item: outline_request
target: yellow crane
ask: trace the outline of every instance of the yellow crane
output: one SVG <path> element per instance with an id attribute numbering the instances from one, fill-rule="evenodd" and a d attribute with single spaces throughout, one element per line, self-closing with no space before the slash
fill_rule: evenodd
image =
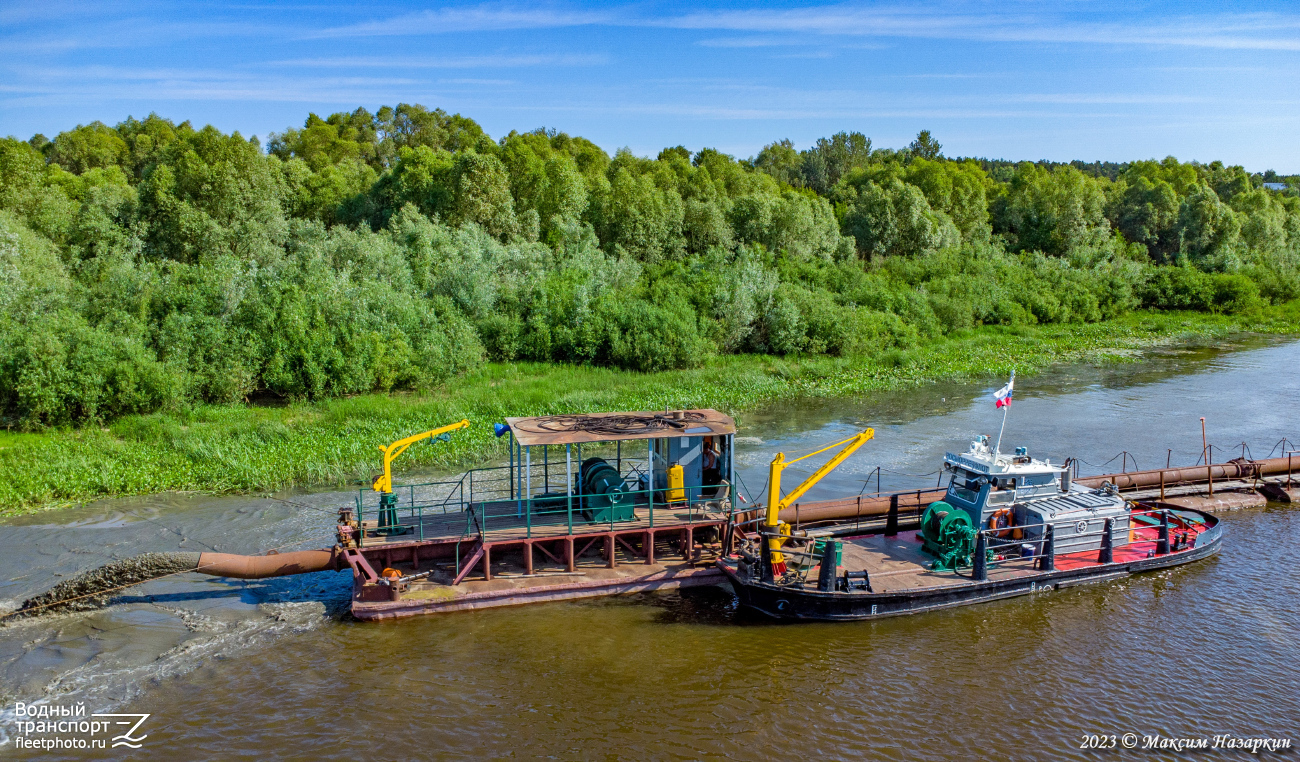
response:
<path id="1" fill-rule="evenodd" d="M 788 535 L 790 527 L 779 520 L 780 512 L 792 504 L 863 445 L 874 437 L 874 429 L 868 428 L 859 434 L 789 461 L 785 461 L 783 453 L 778 453 L 770 463 L 769 490 L 766 508 L 765 525 L 769 535 Z M 781 495 L 781 474 L 784 467 L 842 445 L 846 445 L 816 471 L 782 499 Z M 785 573 L 784 557 L 778 552 L 785 541 L 783 537 L 773 536 L 768 539 L 772 563 L 775 573 Z"/>
<path id="2" fill-rule="evenodd" d="M 412 445 L 426 439 L 436 438 L 447 442 L 451 432 L 467 427 L 470 423 L 466 418 L 461 421 L 400 439 L 387 446 L 377 446 L 384 455 L 383 464 L 383 473 L 375 477 L 371 487 L 380 494 L 380 505 L 378 531 L 382 534 L 401 534 L 408 530 L 398 526 L 396 497 L 392 490 L 391 463 Z"/>

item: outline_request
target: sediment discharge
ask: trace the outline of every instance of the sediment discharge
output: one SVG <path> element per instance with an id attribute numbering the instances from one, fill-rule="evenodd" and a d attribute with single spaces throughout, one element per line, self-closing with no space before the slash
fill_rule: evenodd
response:
<path id="1" fill-rule="evenodd" d="M 46 593 L 26 601 L 9 617 L 24 617 L 47 613 L 95 610 L 108 604 L 113 594 L 123 588 L 175 573 L 196 572 L 212 576 L 245 579 L 259 579 L 347 568 L 336 553 L 330 550 L 305 550 L 259 556 L 193 552 L 147 553 L 111 563 L 86 572 L 57 585 Z"/>
<path id="2" fill-rule="evenodd" d="M 171 574 L 192 571 L 199 565 L 200 553 L 194 552 L 144 553 L 143 554 L 113 562 L 86 572 L 60 583 L 45 593 L 27 600 L 11 617 L 18 618 L 50 613 L 94 610 L 105 606 L 119 589 Z"/>

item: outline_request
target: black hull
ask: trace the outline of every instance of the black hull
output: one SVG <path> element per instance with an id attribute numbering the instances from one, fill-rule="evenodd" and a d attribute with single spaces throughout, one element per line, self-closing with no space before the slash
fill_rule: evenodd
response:
<path id="1" fill-rule="evenodd" d="M 1074 569 L 1035 573 L 1010 579 L 883 593 L 853 592 L 823 592 L 815 589 L 784 587 L 752 580 L 733 563 L 718 562 L 734 588 L 742 606 L 777 620 L 804 621 L 855 621 L 912 614 L 992 601 L 1049 590 L 1120 578 L 1135 574 L 1187 564 L 1210 556 L 1220 550 L 1224 529 L 1220 523 L 1198 535 L 1195 548 L 1144 559 Z"/>

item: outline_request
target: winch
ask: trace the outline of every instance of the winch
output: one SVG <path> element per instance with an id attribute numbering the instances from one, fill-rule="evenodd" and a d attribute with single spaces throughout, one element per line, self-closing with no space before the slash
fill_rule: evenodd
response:
<path id="1" fill-rule="evenodd" d="M 631 500 L 625 500 L 625 483 L 616 468 L 600 457 L 590 457 L 580 465 L 580 483 L 582 490 L 583 511 L 590 520 L 598 522 L 631 520 L 635 515 Z"/>
<path id="2" fill-rule="evenodd" d="M 946 502 L 937 501 L 929 505 L 923 516 L 921 524 L 924 550 L 936 558 L 931 568 L 937 570 L 951 570 L 972 565 L 972 558 L 977 534 L 968 512 L 954 508 Z"/>

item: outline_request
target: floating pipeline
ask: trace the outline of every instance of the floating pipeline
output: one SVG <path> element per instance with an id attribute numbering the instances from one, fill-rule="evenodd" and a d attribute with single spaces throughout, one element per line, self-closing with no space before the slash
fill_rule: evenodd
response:
<path id="1" fill-rule="evenodd" d="M 1109 481 L 1121 490 L 1159 487 L 1162 483 L 1168 486 L 1179 484 L 1195 484 L 1221 480 L 1248 479 L 1269 476 L 1284 475 L 1290 472 L 1293 466 L 1300 472 L 1300 458 L 1279 457 L 1261 460 L 1236 459 L 1227 463 L 1186 467 L 1177 467 L 1076 478 L 1076 483 L 1096 488 Z"/>
<path id="2" fill-rule="evenodd" d="M 105 607 L 115 594 L 124 588 L 173 574 L 195 572 L 212 576 L 243 579 L 259 579 L 347 568 L 335 552 L 328 550 L 308 550 L 256 556 L 195 552 L 147 553 L 114 562 L 91 570 L 63 582 L 41 595 L 25 601 L 9 618 L 22 618 L 50 613 L 87 611 Z"/>
<path id="3" fill-rule="evenodd" d="M 1108 482 L 1123 490 L 1158 488 L 1163 483 L 1167 486 L 1185 485 L 1286 475 L 1294 470 L 1300 480 L 1300 458 L 1280 457 L 1254 461 L 1241 459 L 1208 466 L 1178 467 L 1074 478 L 1077 483 L 1097 489 Z M 862 495 L 852 498 L 803 502 L 780 511 L 780 520 L 792 525 L 800 525 L 851 519 L 875 520 L 888 515 L 894 502 L 902 518 L 917 518 L 931 502 L 942 498 L 946 491 L 942 486 L 881 495 Z M 1170 507 L 1207 509 L 1255 506 L 1260 502 L 1259 495 L 1216 496 L 1211 500 L 1195 497 L 1183 497 L 1167 501 Z M 763 512 L 756 508 L 741 514 L 740 521 L 753 521 Z M 1272 498 L 1287 503 L 1291 498 L 1288 490 L 1285 501 L 1281 496 Z M 1296 489 L 1296 499 L 1300 500 L 1300 489 Z"/>

